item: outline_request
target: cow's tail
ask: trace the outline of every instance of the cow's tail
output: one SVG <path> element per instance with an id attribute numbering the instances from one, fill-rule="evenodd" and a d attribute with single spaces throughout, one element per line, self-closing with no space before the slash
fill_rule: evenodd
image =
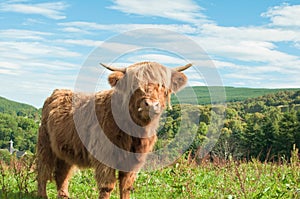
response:
<path id="1" fill-rule="evenodd" d="M 43 122 L 39 128 L 38 138 L 37 147 L 37 173 L 38 191 L 38 195 L 42 197 L 46 197 L 46 185 L 48 180 L 52 180 L 53 179 L 53 175 L 56 159 L 56 158 L 51 148 L 51 145 L 49 137 L 46 126 Z"/>

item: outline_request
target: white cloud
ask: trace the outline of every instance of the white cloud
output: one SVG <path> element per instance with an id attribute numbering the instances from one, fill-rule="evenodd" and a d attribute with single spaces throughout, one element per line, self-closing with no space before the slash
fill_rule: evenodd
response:
<path id="1" fill-rule="evenodd" d="M 272 23 L 271 25 L 285 27 L 299 28 L 300 26 L 300 5 L 292 5 L 284 4 L 280 6 L 276 6 L 268 9 L 269 10 L 261 15 L 264 17 L 269 17 Z"/>
<path id="2" fill-rule="evenodd" d="M 137 29 L 155 28 L 168 30 L 173 31 L 184 34 L 192 34 L 199 33 L 199 32 L 198 28 L 185 24 L 132 24 L 100 24 L 92 22 L 76 21 L 71 22 L 59 23 L 58 25 L 65 27 L 65 28 L 61 29 L 66 32 L 80 33 L 87 34 L 93 34 L 93 31 L 98 30 L 103 30 L 107 31 L 118 32 L 118 33 Z"/>
<path id="3" fill-rule="evenodd" d="M 129 14 L 135 14 L 144 16 L 161 17 L 180 21 L 197 24 L 202 23 L 208 21 L 205 15 L 200 12 L 204 9 L 191 0 L 176 0 L 178 1 L 170 0 L 163 0 L 165 1 L 157 0 L 148 1 L 146 0 L 133 0 L 127 1 L 119 0 L 115 0 L 114 5 L 109 7 L 109 8 L 117 10 Z"/>
<path id="4" fill-rule="evenodd" d="M 16 71 L 9 69 L 1 69 L 1 66 L 0 68 L 0 74 L 9 75 L 18 75 L 19 74 L 18 71 Z"/>
<path id="5" fill-rule="evenodd" d="M 111 27 L 115 25 L 111 24 L 113 25 L 106 25 L 98 24 L 94 22 L 77 21 L 74 21 L 72 22 L 58 23 L 58 25 L 69 27 L 83 28 L 89 30 L 95 30 L 108 29 L 106 28 L 104 27 Z"/>
<path id="6" fill-rule="evenodd" d="M 46 24 L 43 20 L 39 19 L 32 18 L 29 18 L 25 19 L 25 20 L 22 24 L 22 25 L 27 26 L 31 25 Z"/>
<path id="7" fill-rule="evenodd" d="M 19 66 L 18 64 L 6 61 L 0 61 L 0 74 L 9 75 L 18 75 L 19 73 Z"/>
<path id="8" fill-rule="evenodd" d="M 216 60 L 217 59 L 213 60 L 212 61 L 216 68 L 222 69 L 220 68 L 235 69 L 241 69 L 241 66 L 231 62 Z"/>
<path id="9" fill-rule="evenodd" d="M 280 31 L 277 30 L 263 29 L 258 28 L 259 31 L 255 32 L 254 28 L 252 27 L 248 29 L 244 27 L 238 28 L 240 27 L 224 27 L 214 26 L 214 28 L 210 25 L 208 25 L 209 28 L 204 31 L 203 35 L 193 36 L 192 35 L 192 39 L 198 43 L 209 55 L 213 56 L 222 57 L 227 59 L 236 60 L 247 62 L 257 62 L 270 63 L 278 65 L 280 64 L 283 66 L 289 63 L 299 61 L 299 57 L 283 51 L 277 46 L 277 42 L 293 42 L 300 40 L 300 33 L 287 34 L 290 32 L 282 32 L 276 36 L 276 34 L 271 34 L 275 32 L 279 33 Z"/>
<path id="10" fill-rule="evenodd" d="M 64 40 L 56 40 L 55 43 L 59 43 L 68 44 L 82 46 L 92 47 L 96 47 L 100 46 L 103 42 L 103 41 L 90 40 L 86 39 L 77 40 L 73 39 L 66 39 Z"/>
<path id="11" fill-rule="evenodd" d="M 300 49 L 300 42 L 298 42 L 294 44 L 294 47 Z"/>
<path id="12" fill-rule="evenodd" d="M 7 1 L 5 2 L 0 4 L 0 11 L 7 12 L 13 12 L 25 14 L 32 14 L 41 15 L 51 19 L 59 20 L 61 19 L 65 19 L 66 17 L 62 11 L 66 9 L 67 5 L 63 2 L 40 3 L 32 4 L 34 3 L 21 2 Z"/>
<path id="13" fill-rule="evenodd" d="M 123 43 L 111 41 L 109 42 L 103 42 L 101 46 L 102 47 L 98 49 L 103 52 L 105 56 L 110 57 L 112 56 L 113 57 L 116 55 L 124 55 L 124 53 L 127 53 L 133 50 L 133 49 L 137 49 L 141 48 L 140 46 L 132 44 L 125 43 L 125 42 Z"/>
<path id="14" fill-rule="evenodd" d="M 5 68 L 15 70 L 19 68 L 19 65 L 16 64 L 11 62 L 5 61 L 0 61 L 0 68 Z"/>
<path id="15" fill-rule="evenodd" d="M 278 28 L 270 27 L 255 26 L 245 27 L 230 27 L 220 26 L 210 23 L 212 24 L 205 24 L 201 26 L 201 34 L 211 37 L 216 37 L 224 39 L 229 39 L 234 41 L 243 40 L 267 41 L 271 42 L 294 41 L 294 42 L 299 41 L 300 41 L 300 31 L 298 30 L 287 30 Z"/>
<path id="16" fill-rule="evenodd" d="M 247 75 L 248 74 L 238 73 L 233 73 L 229 74 L 223 75 L 225 76 L 223 77 L 236 79 L 251 80 L 262 80 L 263 78 L 258 76 L 254 76 L 249 74 Z"/>
<path id="17" fill-rule="evenodd" d="M 275 45 L 269 42 L 256 41 L 232 40 L 223 38 L 213 37 L 208 37 L 201 36 L 192 38 L 205 50 L 211 55 L 215 55 L 232 59 L 243 61 L 248 61 L 267 62 L 272 61 L 279 60 L 284 57 L 284 58 L 291 57 L 287 54 L 274 50 Z"/>
<path id="18" fill-rule="evenodd" d="M 225 70 L 222 74 L 223 80 L 224 78 L 225 85 L 239 86 L 256 87 L 278 88 L 289 87 L 299 87 L 299 81 L 300 71 L 300 67 L 296 65 L 292 66 L 288 64 L 288 66 L 279 65 L 268 63 L 265 64 L 248 66 L 246 65 L 241 65 L 236 68 L 232 68 Z"/>
<path id="19" fill-rule="evenodd" d="M 37 31 L 26 30 L 16 29 L 7 29 L 5 30 L 0 30 L 0 36 L 3 40 L 3 38 L 7 39 L 20 40 L 44 40 L 44 36 L 49 36 L 53 35 L 53 33 Z"/>
<path id="20" fill-rule="evenodd" d="M 171 65 L 183 65 L 187 63 L 183 60 L 183 59 L 172 56 L 160 54 L 147 53 L 149 54 L 141 54 L 134 57 L 129 58 L 129 60 L 128 61 L 132 63 L 140 62 L 141 60 L 146 61 L 151 61 L 160 63 L 166 65 L 166 66 Z"/>
<path id="21" fill-rule="evenodd" d="M 0 53 L 2 58 L 5 57 L 13 59 L 25 59 L 30 56 L 33 57 L 50 57 L 54 58 L 59 57 L 63 58 L 68 57 L 77 57 L 81 56 L 81 54 L 77 52 L 71 51 L 65 48 L 53 45 L 41 44 L 43 43 L 35 42 L 19 42 L 9 41 L 7 42 L 0 42 Z"/>
<path id="22" fill-rule="evenodd" d="M 91 34 L 91 32 L 85 30 L 80 28 L 72 27 L 66 27 L 61 29 L 63 32 L 72 33 L 87 34 Z"/>

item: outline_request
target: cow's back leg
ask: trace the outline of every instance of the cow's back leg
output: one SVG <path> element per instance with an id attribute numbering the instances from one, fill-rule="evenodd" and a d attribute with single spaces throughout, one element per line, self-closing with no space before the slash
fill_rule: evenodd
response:
<path id="1" fill-rule="evenodd" d="M 119 176 L 120 198 L 123 199 L 130 199 L 130 192 L 133 188 L 133 184 L 136 178 L 136 173 L 132 172 L 125 172 L 119 171 Z"/>
<path id="2" fill-rule="evenodd" d="M 55 166 L 54 177 L 55 175 L 55 180 L 57 187 L 58 194 L 58 198 L 69 198 L 69 194 L 68 190 L 69 180 L 72 176 L 72 165 L 69 164 L 63 160 L 57 158 Z"/>
<path id="3" fill-rule="evenodd" d="M 47 180 L 51 180 L 54 169 L 54 164 L 56 157 L 52 151 L 51 148 L 49 137 L 46 129 L 44 125 L 42 124 L 39 129 L 38 141 L 37 146 L 37 169 L 38 173 L 37 174 L 38 192 L 38 196 L 43 198 L 47 198 L 46 188 Z"/>
<path id="4" fill-rule="evenodd" d="M 98 164 L 95 168 L 95 176 L 97 183 L 99 191 L 99 199 L 109 199 L 110 197 L 110 195 L 115 186 L 116 181 L 115 170 L 102 164 Z"/>

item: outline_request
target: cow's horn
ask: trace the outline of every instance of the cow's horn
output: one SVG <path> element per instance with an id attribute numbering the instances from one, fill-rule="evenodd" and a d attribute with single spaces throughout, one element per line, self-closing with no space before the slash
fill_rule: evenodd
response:
<path id="1" fill-rule="evenodd" d="M 172 69 L 179 72 L 180 72 L 185 70 L 192 66 L 192 64 L 190 63 L 188 64 L 184 65 L 186 66 L 180 66 Z"/>
<path id="2" fill-rule="evenodd" d="M 114 71 L 118 71 L 124 73 L 126 72 L 126 68 L 117 68 L 112 66 L 108 66 L 102 63 L 100 63 L 102 66 L 109 70 Z"/>

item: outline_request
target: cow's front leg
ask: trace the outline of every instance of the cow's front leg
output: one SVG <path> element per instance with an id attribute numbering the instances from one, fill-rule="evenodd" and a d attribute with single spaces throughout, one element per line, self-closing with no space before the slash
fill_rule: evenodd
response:
<path id="1" fill-rule="evenodd" d="M 120 198 L 123 199 L 130 199 L 130 192 L 133 188 L 133 184 L 136 178 L 136 173 L 132 172 L 125 172 L 119 171 L 119 176 Z"/>
<path id="2" fill-rule="evenodd" d="M 116 180 L 115 174 L 115 170 L 111 168 L 110 168 L 103 165 L 96 167 L 96 174 L 95 176 L 97 183 L 99 191 L 99 199 L 109 199 L 110 197 L 110 195 L 113 190 L 115 186 Z"/>

